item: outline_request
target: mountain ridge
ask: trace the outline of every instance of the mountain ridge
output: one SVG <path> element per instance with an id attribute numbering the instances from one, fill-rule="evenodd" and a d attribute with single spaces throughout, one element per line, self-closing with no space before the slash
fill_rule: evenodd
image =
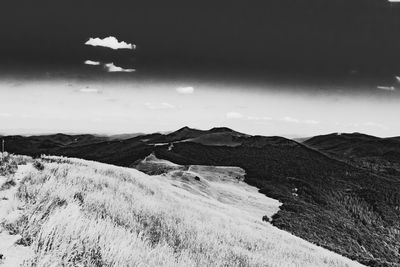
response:
<path id="1" fill-rule="evenodd" d="M 184 127 L 176 131 L 166 134 L 157 133 L 137 136 L 129 139 L 119 140 L 93 139 L 93 143 L 81 142 L 61 146 L 53 140 L 48 144 L 41 139 L 47 147 L 34 142 L 28 138 L 6 139 L 6 147 L 9 152 L 37 156 L 43 154 L 48 154 L 80 158 L 128 167 L 153 153 L 159 159 L 166 160 L 181 165 L 238 166 L 246 171 L 245 182 L 258 188 L 260 192 L 283 203 L 281 209 L 272 219 L 273 224 L 300 237 L 367 265 L 374 266 L 391 266 L 385 263 L 400 264 L 396 259 L 400 258 L 395 232 L 400 230 L 400 212 L 397 208 L 400 204 L 400 175 L 392 175 L 380 170 L 373 171 L 326 150 L 313 146 L 307 141 L 300 143 L 283 137 L 275 136 L 270 137 L 245 135 L 224 127 L 202 130 Z M 346 135 L 331 135 L 325 138 L 341 146 L 344 144 L 335 140 L 337 138 L 350 138 Z M 362 143 L 364 139 L 375 141 L 376 138 L 358 134 L 349 135 Z M 343 145 L 355 145 L 352 140 Z"/>

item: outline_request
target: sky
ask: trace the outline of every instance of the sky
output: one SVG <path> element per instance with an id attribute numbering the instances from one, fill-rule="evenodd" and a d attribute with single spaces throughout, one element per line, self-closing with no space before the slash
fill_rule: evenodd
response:
<path id="1" fill-rule="evenodd" d="M 360 132 L 380 136 L 400 136 L 400 126 L 396 114 L 400 114 L 400 49 L 400 2 L 381 0 L 351 0 L 323 1 L 309 0 L 253 1 L 249 3 L 241 1 L 205 1 L 194 3 L 187 1 L 58 1 L 36 0 L 5 1 L 0 12 L 0 45 L 0 134 L 87 133 L 109 134 L 170 131 L 186 126 L 205 129 L 223 125 L 248 134 L 277 135 L 292 137 L 304 137 L 335 132 Z"/>

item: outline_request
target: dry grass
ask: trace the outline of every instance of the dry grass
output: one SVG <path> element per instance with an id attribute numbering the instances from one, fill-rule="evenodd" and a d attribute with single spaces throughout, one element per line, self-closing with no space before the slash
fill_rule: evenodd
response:
<path id="1" fill-rule="evenodd" d="M 2 153 L 0 151 L 0 191 L 8 190 L 10 188 L 16 185 L 13 175 L 17 170 L 18 169 L 18 165 L 24 165 L 31 161 L 32 160 L 30 157 L 18 155 L 11 154 L 7 153 L 8 152 Z"/>
<path id="2" fill-rule="evenodd" d="M 27 208 L 17 223 L 24 242 L 31 245 L 37 255 L 24 265 L 29 266 L 269 266 L 357 266 L 354 262 L 306 242 L 261 221 L 248 216 L 239 209 L 210 198 L 194 194 L 172 185 L 171 181 L 161 176 L 148 176 L 136 170 L 117 167 L 83 160 L 54 157 L 47 157 L 42 160 L 43 170 L 35 169 L 24 178 L 18 190 L 18 197 L 25 203 Z"/>
<path id="3" fill-rule="evenodd" d="M 1 153 L 0 151 L 0 176 L 9 176 L 15 173 L 18 165 L 24 165 L 31 161 L 32 160 L 30 157 L 26 156 L 17 155 L 6 153 L 8 152 Z"/>

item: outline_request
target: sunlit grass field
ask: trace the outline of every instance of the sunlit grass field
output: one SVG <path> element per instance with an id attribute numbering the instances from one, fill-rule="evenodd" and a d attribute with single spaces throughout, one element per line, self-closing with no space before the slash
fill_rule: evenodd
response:
<path id="1" fill-rule="evenodd" d="M 36 255 L 25 262 L 25 266 L 193 266 L 358 266 L 355 262 L 316 246 L 280 230 L 237 207 L 204 195 L 195 194 L 174 184 L 171 179 L 161 176 L 149 176 L 136 170 L 82 160 L 56 157 L 44 157 L 22 180 L 17 191 L 17 196 L 24 205 L 23 215 L 14 224 L 23 238 L 20 243 L 31 246 Z"/>

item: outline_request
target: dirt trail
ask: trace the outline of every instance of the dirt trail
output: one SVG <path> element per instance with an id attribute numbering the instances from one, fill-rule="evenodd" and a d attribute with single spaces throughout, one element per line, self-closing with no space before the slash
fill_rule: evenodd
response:
<path id="1" fill-rule="evenodd" d="M 0 267 L 14 267 L 19 266 L 27 259 L 33 256 L 33 251 L 28 247 L 15 244 L 22 237 L 19 235 L 12 235 L 0 224 Z M 26 165 L 19 165 L 18 169 L 13 178 L 16 184 L 5 190 L 0 191 L 0 223 L 5 222 L 10 223 L 18 219 L 22 212 L 23 207 L 15 195 L 19 184 L 22 178 L 32 169 L 32 164 Z M 6 181 L 6 177 L 0 176 L 0 186 Z"/>

